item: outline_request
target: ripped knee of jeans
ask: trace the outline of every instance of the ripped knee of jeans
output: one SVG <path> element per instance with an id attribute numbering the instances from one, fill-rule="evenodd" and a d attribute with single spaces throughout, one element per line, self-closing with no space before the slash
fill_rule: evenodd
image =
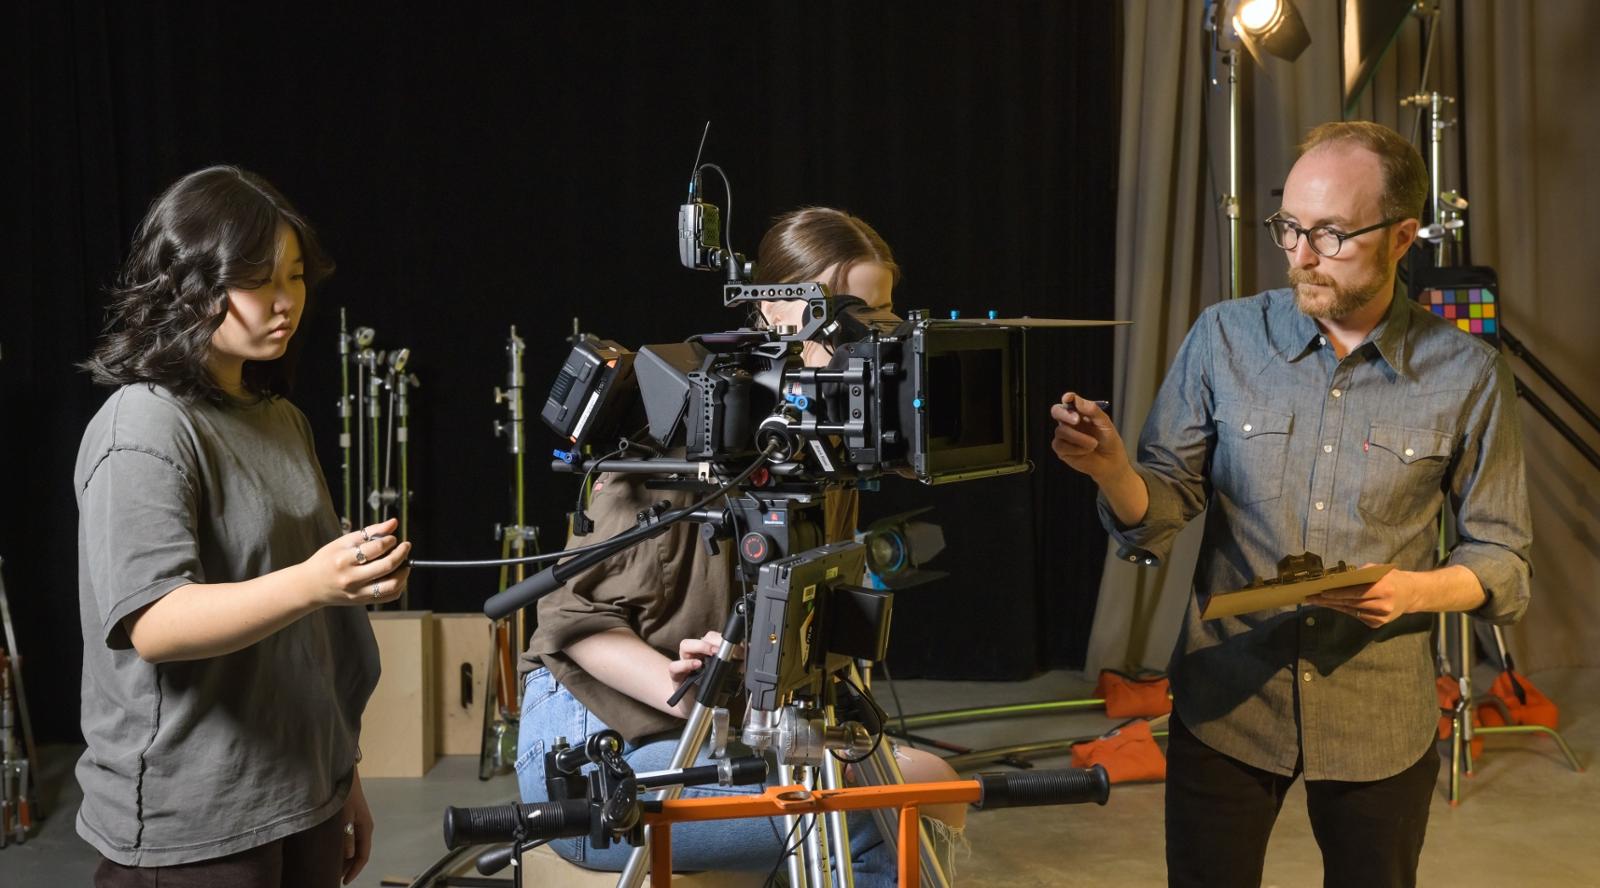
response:
<path id="1" fill-rule="evenodd" d="M 971 845 L 965 834 L 965 826 L 953 826 L 933 817 L 923 816 L 920 821 L 929 830 L 936 855 L 949 883 L 954 883 L 957 876 L 957 859 L 971 856 Z"/>

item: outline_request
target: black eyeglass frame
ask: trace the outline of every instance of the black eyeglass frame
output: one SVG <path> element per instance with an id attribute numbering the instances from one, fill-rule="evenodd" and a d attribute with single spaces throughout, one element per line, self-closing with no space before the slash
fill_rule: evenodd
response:
<path id="1" fill-rule="evenodd" d="M 1305 238 L 1312 251 L 1323 258 L 1334 258 L 1340 253 L 1344 242 L 1355 237 L 1391 226 L 1409 217 L 1396 217 L 1347 233 L 1340 232 L 1327 225 L 1314 226 L 1308 229 L 1275 213 L 1262 222 L 1275 245 L 1287 252 L 1294 250 L 1298 245 L 1301 238 Z M 1320 230 L 1337 238 L 1337 245 L 1332 253 L 1324 253 L 1316 248 L 1312 233 Z M 1275 222 L 1282 223 L 1297 233 L 1294 245 L 1284 247 L 1271 229 Z"/>

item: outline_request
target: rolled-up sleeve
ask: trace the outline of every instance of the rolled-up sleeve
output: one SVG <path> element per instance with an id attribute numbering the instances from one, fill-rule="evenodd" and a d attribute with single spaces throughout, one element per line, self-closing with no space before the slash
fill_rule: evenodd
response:
<path id="1" fill-rule="evenodd" d="M 615 628 L 637 629 L 640 612 L 659 596 L 659 566 L 649 563 L 656 550 L 650 546 L 632 546 L 571 579 L 567 584 L 542 598 L 537 604 L 538 626 L 530 645 L 530 652 L 539 656 L 561 653 L 567 646 L 589 636 Z M 596 524 L 593 531 L 584 537 L 569 537 L 568 548 L 601 542 L 635 527 L 637 513 L 651 504 L 642 484 L 602 474 L 586 511 Z"/>
<path id="2" fill-rule="evenodd" d="M 1216 435 L 1210 410 L 1213 400 L 1210 380 L 1211 330 L 1217 319 L 1209 312 L 1189 331 L 1162 385 L 1140 435 L 1134 468 L 1147 485 L 1149 504 L 1144 519 L 1136 525 L 1122 525 L 1103 494 L 1098 499 L 1100 521 L 1118 546 L 1119 559 L 1153 566 L 1167 558 L 1176 535 L 1204 508 L 1209 492 L 1205 474 Z"/>
<path id="3" fill-rule="evenodd" d="M 1502 355 L 1496 353 L 1487 361 L 1480 396 L 1475 398 L 1451 482 L 1451 495 L 1458 541 L 1447 556 L 1447 564 L 1464 566 L 1473 572 L 1484 589 L 1485 601 L 1472 615 L 1499 625 L 1513 624 L 1524 614 L 1530 599 L 1532 533 L 1520 423 L 1512 374 Z"/>

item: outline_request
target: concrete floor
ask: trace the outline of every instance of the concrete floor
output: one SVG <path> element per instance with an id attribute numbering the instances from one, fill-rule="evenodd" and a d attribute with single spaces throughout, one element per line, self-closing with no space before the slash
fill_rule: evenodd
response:
<path id="1" fill-rule="evenodd" d="M 1453 809 L 1445 799 L 1447 773 L 1441 773 L 1421 865 L 1419 884 L 1471 888 L 1475 886 L 1600 886 L 1600 778 L 1591 770 L 1574 774 L 1547 737 L 1490 737 L 1476 775 L 1464 781 L 1463 802 Z M 1158 785 L 1116 785 L 1109 804 L 974 812 L 967 823 L 972 852 L 958 860 L 958 884 L 973 886 L 1164 886 L 1162 786 Z M 424 869 L 443 849 L 439 823 L 444 806 L 493 804 L 512 800 L 516 784 L 509 776 L 478 782 L 475 758 L 443 758 L 424 779 L 367 780 L 367 792 L 379 822 L 376 854 L 356 885 L 379 886 L 385 876 L 404 879 Z M 74 833 L 72 820 L 79 798 L 70 770 L 79 751 L 68 746 L 42 749 L 44 802 L 49 815 L 38 834 L 25 843 L 0 850 L 0 888 L 40 888 L 88 884 L 97 857 Z M 1075 673 L 1050 673 L 1025 683 L 905 681 L 896 688 L 907 713 L 1088 696 L 1089 686 Z M 1562 733 L 1587 768 L 1600 744 L 1600 669 L 1565 669 L 1536 674 L 1532 681 L 1562 707 Z M 1320 858 L 1305 814 L 1303 788 L 1292 790 L 1269 847 L 1264 886 L 1313 886 L 1321 884 Z M 1100 714 L 1041 716 L 951 726 L 922 733 L 968 746 L 990 746 L 1096 733 L 1111 723 Z M 881 704 L 893 714 L 896 702 L 880 682 Z M 1064 766 L 1060 758 L 1038 760 L 1040 767 Z"/>

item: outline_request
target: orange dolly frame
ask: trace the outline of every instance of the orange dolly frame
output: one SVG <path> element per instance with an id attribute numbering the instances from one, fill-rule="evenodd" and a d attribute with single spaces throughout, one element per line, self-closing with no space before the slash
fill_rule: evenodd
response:
<path id="1" fill-rule="evenodd" d="M 900 888 L 920 888 L 919 831 L 919 804 L 970 803 L 984 807 L 985 790 L 1012 783 L 1005 778 L 1017 777 L 1034 784 L 1064 772 L 1027 772 L 1018 774 L 999 774 L 967 780 L 854 787 L 832 790 L 810 790 L 800 784 L 768 788 L 761 796 L 711 797 L 665 801 L 657 811 L 645 810 L 640 822 L 651 827 L 649 848 L 651 886 L 661 888 L 670 885 L 672 872 L 671 827 L 673 823 L 810 814 L 892 807 L 899 809 L 897 852 Z M 1065 772 L 1078 775 L 1077 792 L 1089 791 L 1094 794 L 1083 798 L 1062 798 L 1057 794 L 1023 793 L 1034 797 L 1019 799 L 1011 804 L 1058 804 L 1089 801 L 1105 804 L 1110 788 L 1103 768 L 1097 766 L 1089 771 Z M 1002 799 L 989 807 L 1003 807 L 1011 800 Z"/>

